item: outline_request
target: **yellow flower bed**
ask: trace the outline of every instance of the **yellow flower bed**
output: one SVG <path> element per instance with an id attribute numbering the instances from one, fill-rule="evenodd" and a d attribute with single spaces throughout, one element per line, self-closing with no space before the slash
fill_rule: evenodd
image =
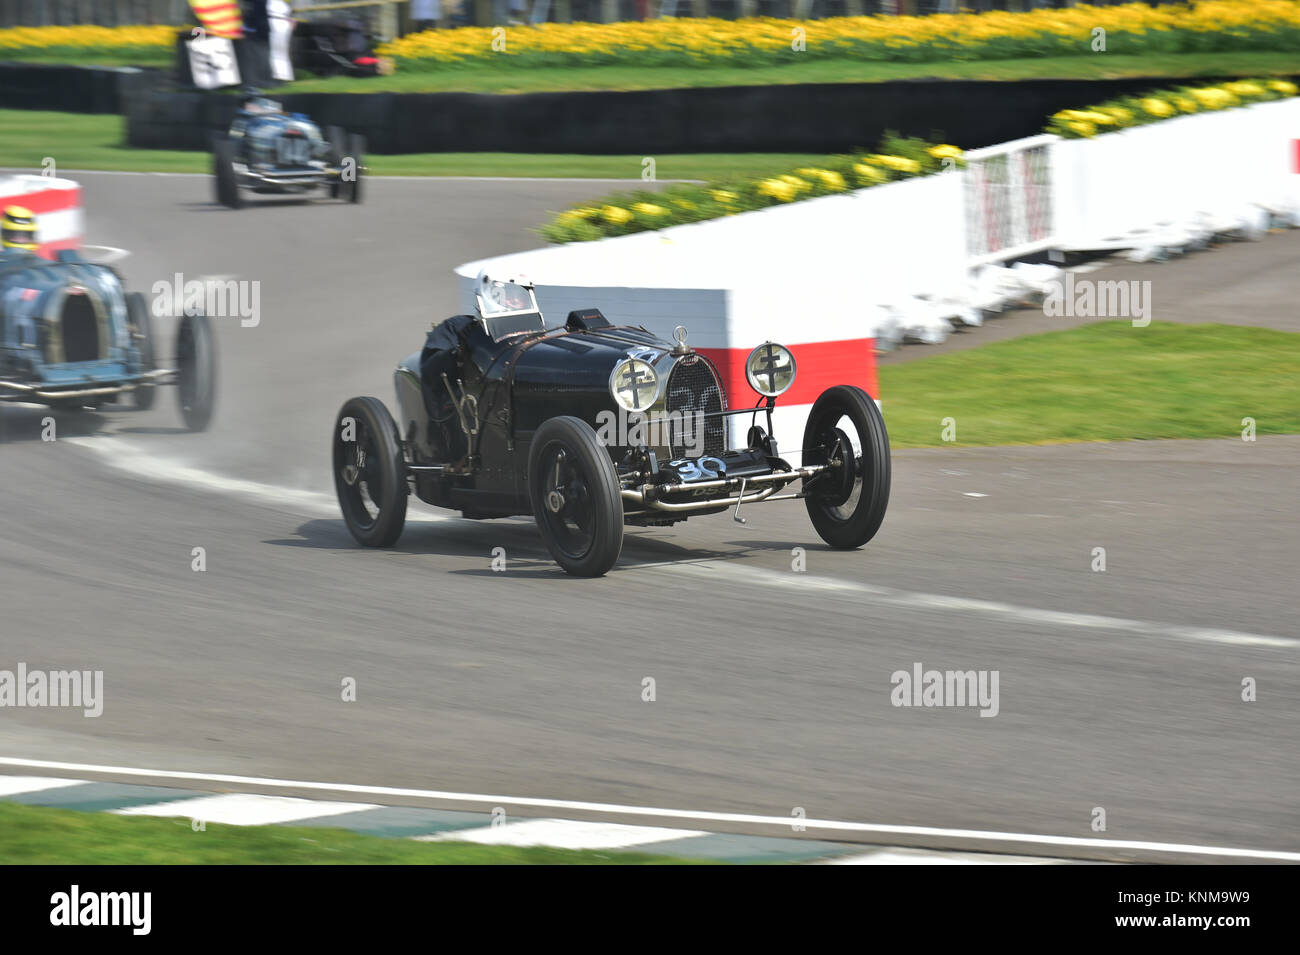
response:
<path id="1" fill-rule="evenodd" d="M 1141 97 L 1126 97 L 1081 110 L 1062 110 L 1051 117 L 1045 131 L 1067 138 L 1090 138 L 1098 134 L 1151 123 L 1178 116 L 1225 109 L 1245 105 L 1296 96 L 1300 90 L 1294 82 L 1278 79 L 1258 79 L 1233 81 L 1211 86 L 1178 89 L 1154 92 Z"/>
<path id="2" fill-rule="evenodd" d="M 815 59 L 925 62 L 1093 54 L 1094 29 L 1105 30 L 1107 53 L 1157 53 L 1300 49 L 1300 4 L 1293 0 L 1195 0 L 1186 4 L 1150 6 L 1146 3 L 909 17 L 893 16 L 840 17 L 806 21 L 768 18 L 729 20 L 706 18 L 663 19 L 613 23 L 551 23 L 534 26 L 466 28 L 424 31 L 382 45 L 377 51 L 407 70 L 429 70 L 471 63 L 506 63 L 519 66 L 631 65 L 706 66 L 713 64 L 760 65 Z M 151 54 L 155 60 L 171 54 L 176 26 L 60 27 L 0 28 L 0 57 L 10 59 L 89 56 Z"/>
<path id="3" fill-rule="evenodd" d="M 24 54 L 45 54 L 62 51 L 80 51 L 87 54 L 128 54 L 147 51 L 169 54 L 173 47 L 178 30 L 177 25 L 108 27 L 81 25 L 72 26 L 19 27 L 0 29 L 0 57 L 21 60 Z"/>
<path id="4" fill-rule="evenodd" d="M 647 191 L 613 196 L 561 212 L 539 230 L 552 243 L 591 240 L 710 219 L 811 198 L 834 195 L 887 182 L 963 166 L 963 151 L 955 146 L 889 136 L 882 145 L 880 154 L 831 156 L 819 165 L 802 167 L 788 173 L 724 183 L 675 185 L 656 194 Z"/>
<path id="5" fill-rule="evenodd" d="M 1297 49 L 1300 44 L 1300 4 L 1292 0 L 1203 0 L 1189 4 L 1150 6 L 1144 3 L 1013 12 L 1001 11 L 910 17 L 888 16 L 845 17 L 806 21 L 783 19 L 659 19 L 640 22 L 547 24 L 506 28 L 467 28 L 422 32 L 380 46 L 379 54 L 394 57 L 405 69 L 430 69 L 451 65 L 504 59 L 520 65 L 701 65 L 742 62 L 749 65 L 796 61 L 801 58 L 907 61 L 990 59 L 1054 55 L 1093 55 L 1094 29 L 1106 31 L 1106 52 L 1119 53 Z"/>

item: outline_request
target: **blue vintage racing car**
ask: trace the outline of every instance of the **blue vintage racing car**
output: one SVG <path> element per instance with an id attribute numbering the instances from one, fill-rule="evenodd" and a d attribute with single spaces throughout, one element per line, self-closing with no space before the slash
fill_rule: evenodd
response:
<path id="1" fill-rule="evenodd" d="M 364 138 L 331 126 L 325 133 L 304 114 L 284 112 L 280 104 L 254 91 L 247 94 L 226 136 L 219 137 L 213 144 L 213 170 L 216 201 L 231 209 L 243 207 L 246 193 L 293 195 L 324 189 L 330 197 L 358 204 L 362 198 Z"/>
<path id="2" fill-rule="evenodd" d="M 97 408 L 130 393 L 135 407 L 144 410 L 153 406 L 158 385 L 176 384 L 181 415 L 189 430 L 206 430 L 214 410 L 216 366 L 214 340 L 208 319 L 200 313 L 181 317 L 172 364 L 161 368 L 149 307 L 140 292 L 127 292 L 118 273 L 110 266 L 91 263 L 73 250 L 63 250 L 53 262 L 27 249 L 6 244 L 0 251 L 0 402 L 26 402 L 67 409 Z"/>

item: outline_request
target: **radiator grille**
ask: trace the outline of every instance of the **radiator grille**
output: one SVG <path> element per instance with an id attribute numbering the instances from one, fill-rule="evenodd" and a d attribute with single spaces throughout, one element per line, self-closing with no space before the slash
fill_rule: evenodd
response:
<path id="1" fill-rule="evenodd" d="M 725 409 L 725 394 L 711 364 L 704 358 L 697 356 L 678 361 L 669 377 L 666 403 L 667 413 L 678 412 L 686 419 L 697 412 L 716 415 Z M 704 436 L 703 449 L 705 454 L 718 454 L 725 450 L 725 419 L 719 415 L 703 419 Z M 674 457 L 685 456 L 687 449 L 675 436 L 672 451 Z"/>
<path id="2" fill-rule="evenodd" d="M 62 338 L 65 361 L 70 362 L 79 362 L 92 361 L 100 358 L 100 346 L 97 321 L 93 308 L 87 298 L 83 296 L 78 299 L 70 299 L 63 312 L 62 319 Z"/>

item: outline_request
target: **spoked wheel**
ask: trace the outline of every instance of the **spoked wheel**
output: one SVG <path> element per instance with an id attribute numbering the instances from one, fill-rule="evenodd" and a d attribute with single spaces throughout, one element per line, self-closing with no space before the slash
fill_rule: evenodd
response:
<path id="1" fill-rule="evenodd" d="M 141 370 L 147 372 L 156 370 L 155 345 L 152 322 L 148 306 L 143 295 L 137 292 L 127 294 L 128 317 L 133 338 L 140 352 L 141 358 Z M 135 407 L 139 410 L 148 410 L 154 406 L 158 386 L 152 383 L 142 382 L 136 385 L 133 394 Z"/>
<path id="2" fill-rule="evenodd" d="M 397 426 L 382 401 L 373 397 L 357 397 L 346 402 L 339 412 L 333 435 L 333 464 L 336 492 L 345 523 L 355 539 L 364 546 L 385 547 L 393 545 L 402 533 L 407 507 L 408 490 L 405 475 L 405 464 L 398 438 Z"/>
<path id="3" fill-rule="evenodd" d="M 833 468 L 805 481 L 806 507 L 814 527 L 825 542 L 835 548 L 850 549 L 862 546 L 877 533 L 886 512 L 890 492 L 891 464 L 887 430 L 875 402 L 861 388 L 840 385 L 826 390 L 813 405 L 806 425 L 803 444 L 805 465 L 833 463 Z"/>
<path id="4" fill-rule="evenodd" d="M 559 565 L 569 574 L 585 577 L 603 576 L 614 564 L 620 555 L 623 538 L 623 508 L 618 478 L 608 451 L 600 443 L 594 430 L 585 422 L 569 415 L 547 420 L 535 434 L 530 451 L 528 479 L 531 505 L 546 546 Z"/>
<path id="5" fill-rule="evenodd" d="M 215 342 L 210 323 L 204 314 L 182 316 L 178 331 L 176 349 L 176 377 L 178 400 L 182 417 L 190 431 L 205 431 L 209 425 L 215 406 L 216 366 Z"/>

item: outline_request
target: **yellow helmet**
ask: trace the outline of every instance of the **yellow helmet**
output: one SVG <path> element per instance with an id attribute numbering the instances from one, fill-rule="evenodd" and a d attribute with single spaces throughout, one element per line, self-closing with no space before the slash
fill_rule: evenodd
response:
<path id="1" fill-rule="evenodd" d="M 11 205 L 4 208 L 3 215 L 0 219 L 0 247 L 7 249 L 22 249 L 33 252 L 37 250 L 36 217 L 29 209 L 16 205 Z"/>

